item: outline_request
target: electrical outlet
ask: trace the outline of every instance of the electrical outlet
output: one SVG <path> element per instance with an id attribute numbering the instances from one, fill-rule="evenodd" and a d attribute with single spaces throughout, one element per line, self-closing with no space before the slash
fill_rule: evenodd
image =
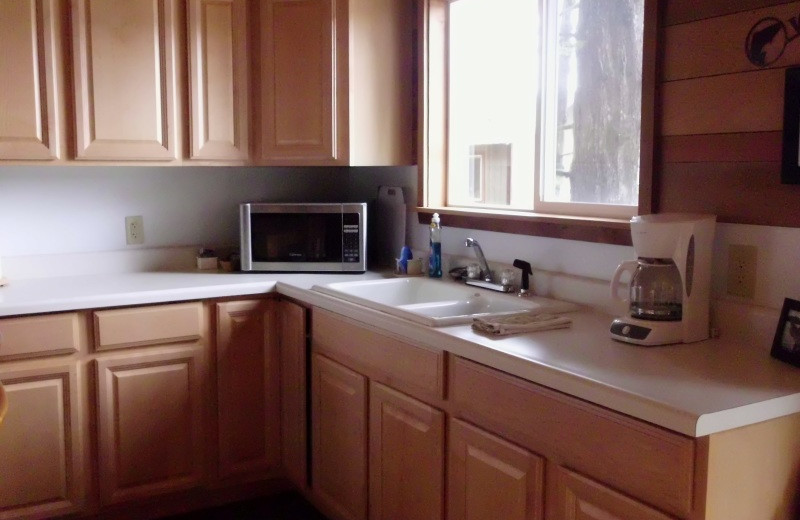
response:
<path id="1" fill-rule="evenodd" d="M 128 216 L 125 218 L 126 234 L 126 241 L 127 245 L 139 245 L 144 244 L 143 216 Z"/>
<path id="2" fill-rule="evenodd" d="M 757 249 L 755 246 L 743 245 L 729 245 L 728 256 L 727 289 L 727 294 L 730 295 L 753 299 L 755 296 L 757 257 Z"/>

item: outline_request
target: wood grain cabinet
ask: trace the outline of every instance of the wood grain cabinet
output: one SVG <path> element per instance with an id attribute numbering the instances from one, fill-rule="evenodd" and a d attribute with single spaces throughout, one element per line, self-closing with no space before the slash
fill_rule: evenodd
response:
<path id="1" fill-rule="evenodd" d="M 645 505 L 592 480 L 560 467 L 553 465 L 547 473 L 549 494 L 548 504 L 549 516 L 552 520 L 675 520 L 675 519 Z"/>
<path id="2" fill-rule="evenodd" d="M 453 520 L 540 520 L 544 518 L 544 459 L 479 428 L 457 419 L 451 419 L 449 425 L 448 462 L 448 519 Z"/>
<path id="3" fill-rule="evenodd" d="M 370 386 L 369 439 L 369 504 L 371 520 L 435 520 L 442 519 L 444 514 L 444 413 L 426 404 L 378 383 L 372 382 Z"/>
<path id="4" fill-rule="evenodd" d="M 399 165 L 414 164 L 413 102 L 412 89 L 414 78 L 412 60 L 414 16 L 414 3 L 391 0 L 265 0 L 261 5 L 260 18 L 261 50 L 260 93 L 263 109 L 260 128 L 260 162 L 264 164 L 307 165 Z"/>
<path id="5" fill-rule="evenodd" d="M 177 25 L 177 0 L 132 1 L 128 0 L 72 0 L 73 73 L 75 97 L 75 124 L 76 160 L 169 161 L 178 159 Z"/>
<path id="6" fill-rule="evenodd" d="M 279 303 L 281 406 L 281 445 L 282 464 L 287 478 L 300 490 L 306 490 L 308 486 L 307 423 L 308 400 L 307 353 L 307 309 L 293 302 L 282 300 Z"/>
<path id="7" fill-rule="evenodd" d="M 250 116 L 248 112 L 249 90 L 249 60 L 247 6 L 246 0 L 188 0 L 188 18 L 189 86 L 191 101 L 189 159 L 242 162 L 249 158 Z"/>
<path id="8" fill-rule="evenodd" d="M 0 429 L 0 518 L 4 520 L 28 518 L 42 518 L 82 512 L 86 508 L 87 477 L 86 450 L 88 446 L 86 431 L 83 424 L 87 412 L 83 400 L 86 394 L 77 362 L 21 362 L 0 367 L 0 379 L 6 390 L 9 407 Z"/>
<path id="9" fill-rule="evenodd" d="M 368 434 L 367 415 L 368 393 L 367 378 L 322 356 L 314 354 L 312 364 L 312 479 L 314 493 L 326 512 L 330 511 L 335 518 L 345 520 L 365 520 L 367 516 L 368 493 L 367 480 L 367 460 Z"/>
<path id="10" fill-rule="evenodd" d="M 4 83 L 0 95 L 0 160 L 54 160 L 61 156 L 61 131 L 59 118 L 63 109 L 60 99 L 60 78 L 58 68 L 60 63 L 61 27 L 59 4 L 54 0 L 5 0 L 0 3 L 0 75 Z"/>
<path id="11" fill-rule="evenodd" d="M 280 466 L 280 395 L 278 317 L 278 302 L 272 299 L 223 302 L 216 305 L 216 319 L 217 333 L 215 362 L 217 402 L 218 472 L 220 478 L 248 477 L 263 478 L 277 471 Z"/>

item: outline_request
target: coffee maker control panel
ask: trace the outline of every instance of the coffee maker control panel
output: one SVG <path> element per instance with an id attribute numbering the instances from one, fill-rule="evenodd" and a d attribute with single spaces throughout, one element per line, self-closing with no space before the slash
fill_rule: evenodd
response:
<path id="1" fill-rule="evenodd" d="M 645 340 L 652 330 L 652 329 L 645 327 L 628 323 L 618 319 L 613 321 L 610 329 L 611 335 L 621 339 L 625 339 L 642 341 Z"/>

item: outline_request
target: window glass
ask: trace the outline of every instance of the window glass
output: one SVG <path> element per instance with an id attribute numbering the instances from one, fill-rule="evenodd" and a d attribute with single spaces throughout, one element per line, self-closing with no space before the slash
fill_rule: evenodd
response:
<path id="1" fill-rule="evenodd" d="M 449 6 L 449 65 L 448 204 L 456 205 L 512 206 L 531 209 L 533 202 L 533 173 L 536 159 L 535 152 L 537 109 L 537 95 L 540 81 L 539 20 L 535 1 L 529 0 L 455 0 Z"/>
<path id="2" fill-rule="evenodd" d="M 544 200 L 550 201 L 630 205 L 637 205 L 639 162 L 640 158 L 642 57 L 644 0 L 557 0 L 558 8 L 548 20 L 548 27 L 553 37 L 548 39 L 548 74 L 546 134 L 546 149 L 542 175 Z"/>
<path id="3" fill-rule="evenodd" d="M 539 210 L 568 202 L 636 207 L 638 193 L 644 0 L 546 0 L 540 17 L 540 0 L 450 0 L 448 15 L 448 50 L 447 205 Z"/>

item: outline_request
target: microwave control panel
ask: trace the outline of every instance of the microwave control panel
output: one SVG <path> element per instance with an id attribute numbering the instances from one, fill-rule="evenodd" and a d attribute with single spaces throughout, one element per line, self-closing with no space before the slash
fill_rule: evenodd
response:
<path id="1" fill-rule="evenodd" d="M 343 213 L 342 218 L 343 256 L 343 262 L 356 263 L 360 262 L 360 223 L 359 214 L 355 213 Z"/>

